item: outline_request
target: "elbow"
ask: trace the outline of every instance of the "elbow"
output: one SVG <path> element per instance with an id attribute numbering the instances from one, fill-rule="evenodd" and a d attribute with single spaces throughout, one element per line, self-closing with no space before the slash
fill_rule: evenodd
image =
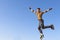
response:
<path id="1" fill-rule="evenodd" d="M 34 12 L 34 10 L 31 11 Z"/>
<path id="2" fill-rule="evenodd" d="M 45 13 L 47 12 L 49 11 L 45 11 Z"/>

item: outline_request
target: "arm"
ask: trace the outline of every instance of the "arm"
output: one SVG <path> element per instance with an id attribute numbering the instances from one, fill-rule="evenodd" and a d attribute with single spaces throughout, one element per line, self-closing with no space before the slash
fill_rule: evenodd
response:
<path id="1" fill-rule="evenodd" d="M 51 10 L 52 10 L 52 8 L 48 8 L 50 9 L 43 11 L 43 13 L 45 13 Z"/>
<path id="2" fill-rule="evenodd" d="M 30 6 L 29 8 L 34 14 L 35 12 Z"/>

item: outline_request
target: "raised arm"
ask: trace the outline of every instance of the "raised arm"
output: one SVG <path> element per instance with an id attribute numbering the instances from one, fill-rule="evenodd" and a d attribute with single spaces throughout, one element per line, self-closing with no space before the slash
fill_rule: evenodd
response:
<path id="1" fill-rule="evenodd" d="M 51 8 L 48 9 L 42 12 L 45 13 L 49 11 L 53 9 Z"/>
<path id="2" fill-rule="evenodd" d="M 34 14 L 35 12 L 30 6 L 29 8 Z"/>

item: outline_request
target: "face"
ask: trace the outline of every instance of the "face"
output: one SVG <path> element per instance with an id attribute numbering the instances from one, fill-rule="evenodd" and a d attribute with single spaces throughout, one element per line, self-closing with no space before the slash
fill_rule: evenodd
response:
<path id="1" fill-rule="evenodd" d="M 40 12 L 40 10 L 41 9 L 37 8 L 37 12 Z"/>

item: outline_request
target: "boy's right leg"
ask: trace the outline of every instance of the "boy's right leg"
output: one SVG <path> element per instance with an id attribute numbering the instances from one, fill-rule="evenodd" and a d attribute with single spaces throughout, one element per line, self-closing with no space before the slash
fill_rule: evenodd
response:
<path id="1" fill-rule="evenodd" d="M 41 34 L 43 34 L 41 27 L 39 25 L 38 29 Z"/>
<path id="2" fill-rule="evenodd" d="M 41 26 L 42 23 L 40 19 L 39 21 L 39 25 L 38 29 L 40 33 L 40 39 L 44 37 L 42 30 L 42 24 Z"/>

